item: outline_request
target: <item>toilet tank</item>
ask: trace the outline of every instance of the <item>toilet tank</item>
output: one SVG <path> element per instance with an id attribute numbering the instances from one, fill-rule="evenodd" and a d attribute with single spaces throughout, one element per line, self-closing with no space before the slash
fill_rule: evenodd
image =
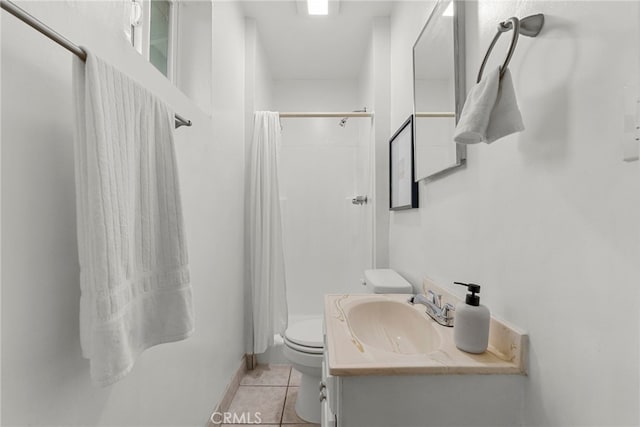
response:
<path id="1" fill-rule="evenodd" d="M 412 285 L 396 272 L 391 269 L 372 269 L 364 271 L 367 291 L 370 293 L 381 294 L 390 294 L 394 293 L 409 294 L 413 294 L 414 292 Z"/>

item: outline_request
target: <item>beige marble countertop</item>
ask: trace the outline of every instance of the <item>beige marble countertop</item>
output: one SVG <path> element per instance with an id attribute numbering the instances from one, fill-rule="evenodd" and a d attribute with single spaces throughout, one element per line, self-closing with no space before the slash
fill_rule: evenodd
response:
<path id="1" fill-rule="evenodd" d="M 354 294 L 352 295 L 326 295 L 324 311 L 329 374 L 339 376 L 378 375 L 422 374 L 517 374 L 526 375 L 527 335 L 508 325 L 492 317 L 490 329 L 489 349 L 481 354 L 471 354 L 456 349 L 453 339 L 453 328 L 439 325 L 426 314 L 423 305 L 410 306 L 406 301 L 410 295 L 402 294 Z M 428 322 L 433 322 L 435 332 L 439 335 L 440 341 L 437 349 L 428 353 L 414 354 L 402 354 L 370 346 L 360 341 L 349 325 L 349 310 L 359 304 L 373 301 L 389 301 L 406 303 L 409 308 L 414 310 Z M 457 298 L 438 287 L 444 302 L 456 303 Z M 435 289 L 430 282 L 429 289 Z"/>

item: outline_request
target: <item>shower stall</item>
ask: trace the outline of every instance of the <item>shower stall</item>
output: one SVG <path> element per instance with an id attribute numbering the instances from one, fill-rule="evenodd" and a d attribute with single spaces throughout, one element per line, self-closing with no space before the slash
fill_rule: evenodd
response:
<path id="1" fill-rule="evenodd" d="M 373 231 L 371 146 L 373 118 L 357 116 L 347 119 L 340 117 L 328 117 L 282 118 L 282 143 L 279 162 L 281 208 L 282 214 L 289 319 L 321 315 L 325 293 L 356 293 L 364 291 L 362 284 L 364 270 L 372 267 L 372 251 Z M 351 111 L 359 105 L 357 87 L 352 81 L 287 81 L 276 84 L 275 98 L 279 111 Z"/>

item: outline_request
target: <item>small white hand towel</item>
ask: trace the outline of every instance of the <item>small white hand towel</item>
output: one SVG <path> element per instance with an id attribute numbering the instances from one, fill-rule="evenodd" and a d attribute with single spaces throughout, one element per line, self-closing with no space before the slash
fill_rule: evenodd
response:
<path id="1" fill-rule="evenodd" d="M 495 105 L 498 91 L 499 81 L 499 69 L 495 69 L 485 75 L 483 79 L 470 90 L 466 100 L 454 134 L 454 140 L 459 143 L 468 144 L 473 144 L 481 142 L 486 139 L 486 131 L 488 126 L 492 111 Z"/>
<path id="2" fill-rule="evenodd" d="M 184 339 L 193 333 L 192 300 L 173 137 L 174 114 L 163 102 L 131 79 L 83 48 L 87 53 L 86 64 L 74 57 L 73 73 L 76 122 L 75 147 L 75 161 L 78 241 L 81 291 L 80 310 L 80 334 L 83 356 L 89 359 L 92 382 L 96 385 L 105 386 L 116 382 L 130 372 L 139 353 L 153 345 Z"/>
<path id="3" fill-rule="evenodd" d="M 508 68 L 500 81 L 496 102 L 491 114 L 486 132 L 486 143 L 491 143 L 501 138 L 509 135 L 513 133 L 524 131 L 524 126 L 522 118 L 517 102 L 511 74 Z"/>
<path id="4" fill-rule="evenodd" d="M 507 135 L 524 130 L 521 114 L 518 107 L 510 71 L 507 69 L 501 80 L 499 76 L 501 69 L 497 68 L 485 76 L 478 84 L 471 89 L 466 101 L 454 135 L 454 140 L 459 143 L 470 144 L 482 142 L 491 143 Z"/>

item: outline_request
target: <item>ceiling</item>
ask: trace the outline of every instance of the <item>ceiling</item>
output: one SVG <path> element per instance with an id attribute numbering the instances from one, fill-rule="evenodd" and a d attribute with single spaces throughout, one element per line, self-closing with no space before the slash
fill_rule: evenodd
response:
<path id="1" fill-rule="evenodd" d="M 309 16 L 305 14 L 298 14 L 298 8 L 295 0 L 260 0 L 258 1 L 241 1 L 246 16 L 255 19 L 259 37 L 264 48 L 272 74 L 274 79 L 326 79 L 355 78 L 360 73 L 371 38 L 373 18 L 379 16 L 390 16 L 394 1 L 370 0 L 340 0 L 338 14 L 327 16 Z"/>

